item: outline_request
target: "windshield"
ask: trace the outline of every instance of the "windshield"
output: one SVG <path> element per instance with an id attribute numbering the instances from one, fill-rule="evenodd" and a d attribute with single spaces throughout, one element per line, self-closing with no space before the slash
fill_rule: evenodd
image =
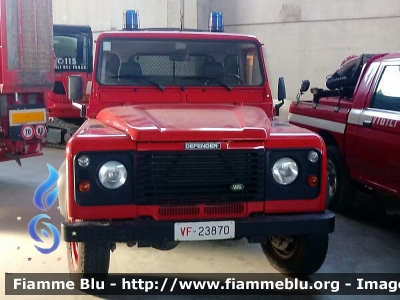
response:
<path id="1" fill-rule="evenodd" d="M 156 86 L 160 89 L 164 86 L 224 86 L 230 88 L 234 86 L 258 86 L 264 83 L 263 69 L 259 57 L 259 48 L 257 44 L 247 41 L 175 40 L 135 39 L 109 39 L 101 41 L 97 75 L 97 81 L 104 85 L 115 85 Z"/>
<path id="2" fill-rule="evenodd" d="M 92 48 L 91 35 L 87 33 L 79 32 L 71 29 L 71 32 L 65 32 L 65 30 L 58 32 L 54 30 L 53 42 L 54 44 L 54 51 L 56 56 L 55 67 L 55 72 L 70 71 L 79 71 L 90 72 L 92 69 Z"/>

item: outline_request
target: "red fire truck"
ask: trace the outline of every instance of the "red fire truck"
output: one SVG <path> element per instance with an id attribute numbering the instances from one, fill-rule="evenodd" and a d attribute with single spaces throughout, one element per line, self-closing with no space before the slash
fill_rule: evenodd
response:
<path id="1" fill-rule="evenodd" d="M 88 101 L 88 96 L 91 86 L 91 79 L 93 64 L 93 40 L 91 26 L 73 25 L 53 25 L 53 37 L 54 49 L 56 57 L 55 68 L 55 84 L 53 90 L 47 94 L 47 99 L 49 107 L 49 112 L 48 133 L 46 137 L 46 147 L 57 147 L 64 148 L 66 143 L 77 129 L 81 126 L 84 121 L 80 114 L 80 109 L 73 106 L 67 97 L 68 83 L 68 76 L 73 75 L 77 75 L 81 76 L 83 83 L 84 101 Z"/>
<path id="2" fill-rule="evenodd" d="M 52 21 L 52 2 L 48 0 L 17 1 L 11 0 L 1 0 L 0 5 L 1 16 L 0 37 L 0 139 L 0 161 L 15 160 L 21 166 L 20 159 L 35 156 L 42 154 L 42 140 L 46 134 L 47 114 L 45 104 L 45 92 L 51 89 L 54 83 L 53 72 Z"/>
<path id="3" fill-rule="evenodd" d="M 110 252 L 116 248 L 116 243 L 167 250 L 174 248 L 179 242 L 246 238 L 251 243 L 260 243 L 267 258 L 276 269 L 289 274 L 310 274 L 316 272 L 324 262 L 328 247 L 328 236 L 334 229 L 334 214 L 325 212 L 327 184 L 326 148 L 322 138 L 310 131 L 273 119 L 273 102 L 260 41 L 253 36 L 221 32 L 221 13 L 211 13 L 211 32 L 143 30 L 136 28 L 137 22 L 127 22 L 126 31 L 101 33 L 98 37 L 95 58 L 93 84 L 88 105 L 81 102 L 83 80 L 78 76 L 69 76 L 69 98 L 79 105 L 88 119 L 69 141 L 66 148 L 66 159 L 59 171 L 59 204 L 65 220 L 62 224 L 63 239 L 67 242 L 69 270 L 77 278 L 93 273 L 108 273 Z M 284 81 L 280 80 L 278 99 L 283 101 L 285 94 Z"/>
<path id="4" fill-rule="evenodd" d="M 326 82 L 327 89 L 317 88 L 312 88 L 313 100 L 292 102 L 290 109 L 289 122 L 314 131 L 323 137 L 328 148 L 329 208 L 337 210 L 344 210 L 349 208 L 354 201 L 358 185 L 382 191 L 400 198 L 400 160 L 398 156 L 400 149 L 400 53 L 392 54 L 364 54 L 350 57 L 344 60 L 341 66 Z M 308 89 L 303 88 L 301 93 Z"/>

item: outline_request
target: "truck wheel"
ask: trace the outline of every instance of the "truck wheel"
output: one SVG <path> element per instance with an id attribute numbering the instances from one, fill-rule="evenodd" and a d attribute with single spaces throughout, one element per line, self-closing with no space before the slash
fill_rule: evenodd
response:
<path id="1" fill-rule="evenodd" d="M 327 207 L 332 210 L 339 212 L 340 211 L 344 211 L 350 208 L 353 203 L 355 199 L 357 190 L 355 182 L 351 178 L 340 151 L 337 146 L 327 146 L 328 160 L 328 192 Z"/>
<path id="2" fill-rule="evenodd" d="M 71 279 L 77 284 L 79 284 L 81 279 L 95 277 L 101 280 L 105 280 L 108 274 L 110 259 L 110 247 L 109 243 L 99 242 L 74 242 L 70 243 L 67 243 L 67 251 L 69 270 Z"/>
<path id="3" fill-rule="evenodd" d="M 292 276 L 306 276 L 315 273 L 322 265 L 324 263 L 328 247 L 329 234 L 317 234 L 315 235 L 281 236 L 270 236 L 268 242 L 261 244 L 265 256 L 273 267 L 282 273 Z"/>

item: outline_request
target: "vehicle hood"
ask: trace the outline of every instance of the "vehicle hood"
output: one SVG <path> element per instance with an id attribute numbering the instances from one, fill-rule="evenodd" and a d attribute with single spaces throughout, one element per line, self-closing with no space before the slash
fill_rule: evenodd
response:
<path id="1" fill-rule="evenodd" d="M 141 105 L 110 107 L 100 111 L 96 118 L 100 121 L 107 125 L 125 132 L 129 134 L 132 140 L 141 141 L 203 141 L 226 140 L 264 140 L 269 136 L 270 122 L 265 112 L 262 109 L 255 107 L 235 105 L 214 105 L 210 106 L 200 105 L 172 104 L 170 105 Z"/>

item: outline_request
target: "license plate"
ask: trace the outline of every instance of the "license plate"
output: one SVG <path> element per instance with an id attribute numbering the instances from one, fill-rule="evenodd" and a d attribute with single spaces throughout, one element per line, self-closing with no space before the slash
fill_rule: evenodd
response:
<path id="1" fill-rule="evenodd" d="M 175 223 L 174 229 L 174 233 L 175 241 L 189 241 L 212 240 L 218 240 L 231 239 L 235 237 L 235 221 L 213 221 L 211 222 L 193 222 Z"/>

